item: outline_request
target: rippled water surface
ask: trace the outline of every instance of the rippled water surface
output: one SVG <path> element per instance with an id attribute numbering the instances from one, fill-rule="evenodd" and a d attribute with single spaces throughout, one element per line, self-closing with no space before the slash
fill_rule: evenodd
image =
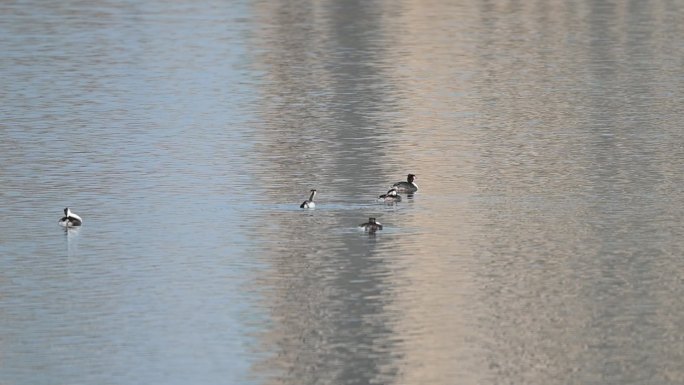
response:
<path id="1" fill-rule="evenodd" d="M 581 2 L 401 1 L 49 1 L 30 0 L 0 3 L 0 383 L 7 384 L 679 384 L 684 383 L 684 103 L 684 5 L 681 1 Z M 420 190 L 394 206 L 376 202 L 375 197 L 409 173 L 417 174 Z M 67 205 L 84 218 L 84 227 L 66 232 L 56 224 Z M 373 237 L 355 227 L 373 215 L 386 226 Z M 312 187 L 319 190 L 316 210 L 298 209 Z"/>

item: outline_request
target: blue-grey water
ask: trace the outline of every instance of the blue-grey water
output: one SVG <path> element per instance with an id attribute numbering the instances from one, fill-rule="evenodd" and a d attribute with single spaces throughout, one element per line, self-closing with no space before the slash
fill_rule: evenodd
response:
<path id="1" fill-rule="evenodd" d="M 684 2 L 676 0 L 547 2 L 543 1 L 233 1 L 25 0 L 0 3 L 0 385 L 148 384 L 527 384 L 683 384 L 684 378 Z M 374 198 L 410 172 L 418 175 L 419 192 L 395 205 L 378 204 Z M 82 229 L 65 231 L 56 224 L 66 206 L 84 218 Z M 375 215 L 386 227 L 371 237 L 355 226 Z M 316 210 L 298 209 L 312 187 L 319 190 Z"/>

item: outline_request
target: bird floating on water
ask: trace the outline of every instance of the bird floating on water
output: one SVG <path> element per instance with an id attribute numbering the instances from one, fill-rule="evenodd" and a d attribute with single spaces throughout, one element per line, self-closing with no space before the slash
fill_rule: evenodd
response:
<path id="1" fill-rule="evenodd" d="M 393 187 L 396 187 L 398 192 L 403 193 L 412 193 L 417 191 L 418 187 L 416 183 L 415 184 L 416 176 L 417 175 L 412 174 L 408 174 L 407 179 L 407 181 L 398 182 L 394 184 L 393 183 Z"/>
<path id="2" fill-rule="evenodd" d="M 74 213 L 73 213 L 68 207 L 64 209 L 64 214 L 65 216 L 60 219 L 58 223 L 60 225 L 68 228 L 81 226 L 83 222 L 80 216 Z"/>
<path id="3" fill-rule="evenodd" d="M 376 218 L 372 217 L 370 217 L 367 223 L 364 223 L 358 226 L 370 233 L 374 233 L 378 230 L 382 230 L 383 228 L 382 224 L 380 222 L 376 221 Z"/>
<path id="4" fill-rule="evenodd" d="M 388 203 L 392 203 L 401 201 L 401 196 L 398 195 L 398 190 L 396 187 L 392 187 L 386 194 L 383 194 L 379 196 L 378 200 L 381 201 Z"/>
<path id="5" fill-rule="evenodd" d="M 300 208 L 307 208 L 312 209 L 310 208 L 315 208 L 315 205 L 314 198 L 317 193 L 317 189 L 313 189 L 309 191 L 311 192 L 309 199 L 305 200 L 300 206 Z"/>

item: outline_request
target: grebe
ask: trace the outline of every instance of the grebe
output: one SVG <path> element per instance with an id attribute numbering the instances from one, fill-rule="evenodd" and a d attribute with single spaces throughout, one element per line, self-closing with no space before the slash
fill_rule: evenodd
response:
<path id="1" fill-rule="evenodd" d="M 392 187 L 386 194 L 383 194 L 379 196 L 378 200 L 381 201 L 388 203 L 398 202 L 401 201 L 401 196 L 398 195 L 398 190 L 396 187 Z"/>
<path id="2" fill-rule="evenodd" d="M 315 205 L 314 198 L 317 192 L 317 190 L 316 189 L 312 189 L 311 192 L 309 199 L 304 201 L 300 206 L 300 208 L 315 208 Z"/>
<path id="3" fill-rule="evenodd" d="M 358 226 L 371 233 L 377 232 L 375 231 L 379 230 L 383 230 L 383 227 L 381 223 L 376 221 L 376 218 L 372 217 L 370 217 L 367 223 L 364 223 Z"/>
<path id="4" fill-rule="evenodd" d="M 397 188 L 398 192 L 405 193 L 412 193 L 418 191 L 418 187 L 414 180 L 417 179 L 415 174 L 408 174 L 407 179 L 407 181 L 404 181 L 396 183 L 392 186 Z"/>
<path id="5" fill-rule="evenodd" d="M 78 215 L 74 213 L 73 213 L 68 207 L 64 209 L 64 214 L 65 216 L 60 219 L 58 223 L 60 225 L 64 227 L 74 227 L 81 226 L 83 221 L 82 220 Z"/>

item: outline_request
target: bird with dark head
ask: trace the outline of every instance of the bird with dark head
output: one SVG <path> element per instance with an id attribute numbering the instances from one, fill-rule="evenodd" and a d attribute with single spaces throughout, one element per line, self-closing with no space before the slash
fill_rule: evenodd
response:
<path id="1" fill-rule="evenodd" d="M 61 218 L 58 223 L 60 225 L 68 228 L 81 226 L 83 222 L 80 216 L 74 213 L 73 213 L 68 207 L 64 209 L 64 217 Z"/>
<path id="2" fill-rule="evenodd" d="M 419 186 L 415 183 L 416 175 L 412 174 L 408 174 L 407 181 L 397 182 L 391 187 L 396 187 L 399 193 L 412 193 L 417 191 Z"/>
<path id="3" fill-rule="evenodd" d="M 308 199 L 303 202 L 300 206 L 300 208 L 305 208 L 310 209 L 315 208 L 315 205 L 314 198 L 317 193 L 317 189 L 314 189 L 310 190 L 310 195 Z"/>
<path id="4" fill-rule="evenodd" d="M 392 187 L 386 194 L 383 194 L 379 196 L 378 200 L 387 203 L 401 202 L 401 196 L 398 195 L 398 190 L 396 187 Z"/>
<path id="5" fill-rule="evenodd" d="M 367 222 L 360 225 L 359 226 L 369 233 L 373 233 L 377 231 L 378 230 L 382 230 L 383 228 L 382 224 L 375 219 L 377 218 L 371 217 L 370 217 Z"/>

